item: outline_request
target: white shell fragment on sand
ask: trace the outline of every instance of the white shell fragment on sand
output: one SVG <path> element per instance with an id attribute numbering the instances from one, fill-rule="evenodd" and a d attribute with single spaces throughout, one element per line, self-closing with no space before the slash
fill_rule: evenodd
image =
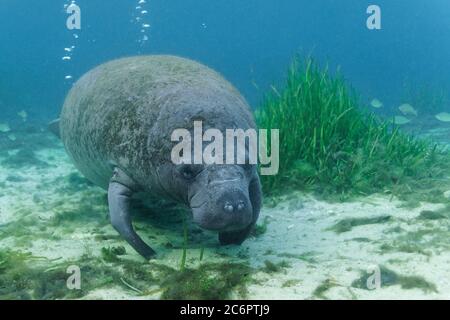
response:
<path id="1" fill-rule="evenodd" d="M 403 116 L 395 116 L 393 120 L 393 123 L 397 125 L 403 125 L 409 123 L 411 120 Z"/>
<path id="2" fill-rule="evenodd" d="M 417 110 L 416 110 L 409 104 L 403 104 L 398 107 L 398 109 L 405 115 L 411 115 L 416 116 L 418 115 Z"/>
<path id="3" fill-rule="evenodd" d="M 383 107 L 383 103 L 379 100 L 377 99 L 373 99 L 370 104 L 373 108 L 378 108 L 376 109 Z"/>
<path id="4" fill-rule="evenodd" d="M 435 116 L 436 119 L 443 122 L 450 122 L 450 114 L 445 112 L 441 112 L 443 113 L 440 113 L 436 115 Z"/>
<path id="5" fill-rule="evenodd" d="M 10 131 L 11 131 L 10 127 L 8 123 L 0 123 L 0 132 L 5 133 L 9 132 Z"/>

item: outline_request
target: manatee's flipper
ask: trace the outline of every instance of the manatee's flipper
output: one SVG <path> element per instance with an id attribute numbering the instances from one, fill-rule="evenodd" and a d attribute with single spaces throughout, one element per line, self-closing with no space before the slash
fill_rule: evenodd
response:
<path id="1" fill-rule="evenodd" d="M 223 232 L 219 233 L 219 241 L 221 245 L 227 245 L 234 244 L 239 245 L 243 243 L 253 229 L 259 216 L 260 211 L 262 202 L 262 194 L 260 181 L 258 177 L 252 181 L 249 187 L 249 194 L 253 209 L 253 221 L 251 225 L 244 229 L 240 231 L 230 232 Z"/>
<path id="2" fill-rule="evenodd" d="M 130 180 L 121 170 L 116 169 L 113 177 L 110 182 L 108 190 L 108 199 L 110 218 L 112 225 L 127 242 L 141 255 L 147 260 L 151 258 L 156 254 L 154 250 L 143 241 L 135 231 L 132 225 L 130 213 L 130 205 L 131 197 L 135 191 L 130 187 L 122 183 L 122 181 Z"/>
<path id="3" fill-rule="evenodd" d="M 59 138 L 61 138 L 60 131 L 60 119 L 58 119 L 51 121 L 48 125 L 48 129 L 56 136 Z"/>

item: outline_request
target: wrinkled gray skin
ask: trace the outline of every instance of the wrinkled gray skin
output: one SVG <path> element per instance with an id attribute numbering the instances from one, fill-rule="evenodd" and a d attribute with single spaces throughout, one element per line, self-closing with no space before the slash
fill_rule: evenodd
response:
<path id="1" fill-rule="evenodd" d="M 171 162 L 170 155 L 175 142 L 171 142 L 171 134 L 175 129 L 184 128 L 193 132 L 193 120 L 203 120 L 203 130 L 215 127 L 224 133 L 226 129 L 240 128 L 245 130 L 256 127 L 252 115 L 246 102 L 236 89 L 216 72 L 193 61 L 172 56 L 142 56 L 116 60 L 102 65 L 85 74 L 73 87 L 66 98 L 59 123 L 59 134 L 75 165 L 89 180 L 108 191 L 109 209 L 112 224 L 134 249 L 147 259 L 156 253 L 134 232 L 129 212 L 131 197 L 136 193 L 145 193 L 174 200 L 191 207 L 194 221 L 204 228 L 219 231 L 219 239 L 222 244 L 239 244 L 243 242 L 258 218 L 261 204 L 261 193 L 259 179 L 255 165 L 176 165 Z"/>

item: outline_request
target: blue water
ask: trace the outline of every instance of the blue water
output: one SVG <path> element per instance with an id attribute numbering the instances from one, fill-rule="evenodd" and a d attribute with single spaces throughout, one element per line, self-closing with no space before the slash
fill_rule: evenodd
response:
<path id="1" fill-rule="evenodd" d="M 26 109 L 30 119 L 45 121 L 57 117 L 65 96 L 75 80 L 94 66 L 112 59 L 129 55 L 162 53 L 178 55 L 195 59 L 216 69 L 237 86 L 253 106 L 257 106 L 271 84 L 282 82 L 287 67 L 296 53 L 311 54 L 322 62 L 328 61 L 332 67 L 340 66 L 346 78 L 363 97 L 369 99 L 376 97 L 389 104 L 398 103 L 405 80 L 443 88 L 450 92 L 450 2 L 446 0 L 345 0 L 276 0 L 147 0 L 145 7 L 149 12 L 146 21 L 151 25 L 147 32 L 148 40 L 143 44 L 136 42 L 142 35 L 138 23 L 132 22 L 139 13 L 135 8 L 139 0 L 76 0 L 82 11 L 82 31 L 68 31 L 65 25 L 67 17 L 63 6 L 71 1 L 42 0 L 38 1 L 0 0 L 0 105 L 2 116 L 13 120 L 19 110 Z M 366 9 L 371 4 L 378 4 L 382 10 L 382 30 L 371 31 L 366 28 Z M 69 61 L 63 61 L 64 47 L 76 46 Z M 73 75 L 73 80 L 65 80 L 66 75 Z M 79 39 L 74 39 L 73 33 L 79 34 Z"/>

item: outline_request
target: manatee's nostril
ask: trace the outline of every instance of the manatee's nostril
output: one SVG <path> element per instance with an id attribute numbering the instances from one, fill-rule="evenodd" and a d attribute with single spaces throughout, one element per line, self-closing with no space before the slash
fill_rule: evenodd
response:
<path id="1" fill-rule="evenodd" d="M 234 211 L 234 208 L 232 204 L 228 202 L 226 202 L 224 206 L 224 210 L 231 213 L 232 212 Z"/>
<path id="2" fill-rule="evenodd" d="M 246 196 L 242 191 L 238 190 L 234 190 L 231 192 L 227 192 L 221 195 L 221 196 L 217 201 L 217 207 L 220 211 L 230 218 L 237 220 L 242 219 L 243 215 L 248 213 L 252 210 L 249 202 Z"/>

